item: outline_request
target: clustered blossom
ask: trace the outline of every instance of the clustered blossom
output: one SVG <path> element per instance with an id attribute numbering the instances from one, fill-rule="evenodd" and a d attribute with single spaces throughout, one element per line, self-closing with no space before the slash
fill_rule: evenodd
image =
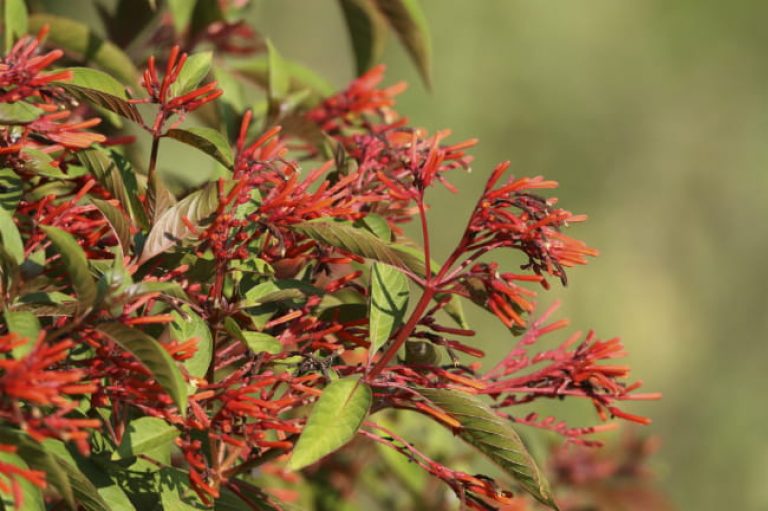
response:
<path id="1" fill-rule="evenodd" d="M 586 436 L 607 426 L 572 427 L 551 417 L 519 416 L 508 409 L 544 398 L 581 398 L 593 403 L 602 421 L 614 417 L 643 424 L 648 420 L 622 410 L 617 402 L 658 397 L 635 392 L 641 384 L 628 382 L 629 368 L 610 362 L 625 355 L 620 341 L 575 334 L 554 349 L 530 352 L 539 339 L 568 325 L 564 320 L 547 323 L 553 309 L 532 322 L 536 294 L 525 283 L 547 287 L 547 274 L 567 283 L 565 268 L 583 264 L 598 252 L 561 232 L 584 217 L 556 207 L 556 200 L 537 195 L 557 184 L 540 178 L 511 178 L 500 184 L 508 163 L 495 168 L 457 247 L 439 268 L 431 259 L 424 193 L 438 182 L 455 191 L 445 177 L 452 170 L 468 168 L 473 140 L 448 145 L 445 131 L 433 135 L 411 126 L 392 109 L 401 84 L 380 90 L 383 68 L 375 68 L 305 114 L 328 137 L 338 157 L 303 171 L 287 150 L 291 136 L 272 126 L 250 143 L 251 111 L 243 115 L 231 176 L 204 185 L 217 206 L 203 219 L 181 214 L 179 219 L 191 236 L 166 259 L 129 252 L 152 235 L 157 147 L 173 115 L 175 128 L 185 116 L 222 95 L 216 81 L 173 95 L 188 56 L 176 45 L 170 52 L 161 79 L 154 56 L 149 59 L 142 83 L 149 97 L 128 102 L 158 105 L 154 123 L 141 125 L 154 137 L 146 191 L 139 204 L 150 228 L 131 222 L 129 208 L 105 179 L 85 173 L 68 179 L 68 188 L 59 194 L 25 195 L 14 205 L 25 258 L 52 247 L 41 226 L 56 227 L 72 236 L 98 276 L 98 303 L 84 310 L 61 303 L 36 340 L 23 340 L 13 333 L 0 335 L 0 420 L 38 440 L 52 438 L 74 442 L 83 454 L 89 453 L 88 430 L 99 427 L 113 444 L 120 445 L 134 414 L 161 419 L 178 430 L 176 442 L 192 488 L 206 506 L 228 490 L 239 495 L 243 482 L 236 477 L 256 468 L 286 480 L 298 477 L 280 468 L 306 426 L 306 410 L 335 377 L 358 377 L 372 389 L 375 409 L 407 409 L 426 415 L 458 433 L 462 422 L 421 395 L 419 389 L 450 389 L 487 397 L 498 416 L 516 423 L 555 431 L 575 443 L 593 444 Z M 62 54 L 58 51 L 36 56 L 42 37 L 20 40 L 0 66 L 0 88 L 10 101 L 26 100 L 44 113 L 24 126 L 17 145 L 5 127 L 0 155 L 17 176 L 41 185 L 55 180 L 55 172 L 34 176 L 23 149 L 40 149 L 65 176 L 79 163 L 78 152 L 106 139 L 88 131 L 98 120 L 73 120 L 62 104 L 67 95 L 51 84 L 69 76 L 41 73 Z M 411 312 L 377 354 L 372 351 L 368 311 L 371 295 L 364 258 L 352 243 L 341 247 L 310 236 L 300 228 L 322 220 L 349 227 L 371 215 L 380 215 L 394 234 L 374 242 L 388 250 L 403 249 L 391 241 L 406 241 L 397 225 L 418 216 L 423 232 L 422 272 L 415 264 L 401 269 L 423 292 Z M 467 509 L 483 510 L 515 505 L 520 500 L 491 479 L 448 468 L 377 422 L 365 421 L 359 435 L 395 450 L 447 485 Z M 440 312 L 450 313 L 458 298 L 466 298 L 492 313 L 520 339 L 504 359 L 488 371 L 481 366 L 487 348 L 467 325 L 445 326 Z M 128 351 L 115 331 L 152 344 L 156 356 L 176 365 L 189 394 L 187 408 L 182 410 L 135 348 Z M 210 360 L 198 374 L 186 365 L 204 345 L 200 332 L 172 339 L 171 326 L 196 317 L 211 337 Z M 42 474 L 0 463 L 0 491 L 18 493 L 19 476 L 43 487 Z M 527 258 L 519 273 L 501 271 L 499 263 L 478 260 L 494 249 L 514 249 Z M 67 272 L 56 272 L 47 282 L 45 292 L 81 294 Z M 251 36 L 224 22 L 207 34 L 225 46 L 233 35 Z M 73 413 L 81 403 L 109 411 L 107 419 L 85 419 Z M 48 250 L 42 264 L 66 262 L 72 258 Z M 115 211 L 106 214 L 88 198 L 100 199 Z M 121 234 L 115 224 L 119 214 L 127 225 Z M 465 365 L 457 352 L 478 360 Z M 447 353 L 452 364 L 440 365 L 441 353 Z M 3 304 L 12 296 L 3 287 Z M 406 342 L 405 360 L 397 355 Z"/>

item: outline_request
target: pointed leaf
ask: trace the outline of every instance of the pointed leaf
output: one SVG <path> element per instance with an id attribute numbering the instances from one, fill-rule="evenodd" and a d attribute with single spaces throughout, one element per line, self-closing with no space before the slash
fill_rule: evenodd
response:
<path id="1" fill-rule="evenodd" d="M 180 433 L 178 429 L 161 419 L 153 417 L 140 417 L 129 422 L 121 443 L 117 450 L 113 455 L 113 460 L 116 456 L 127 458 L 152 451 L 161 447 L 167 447 L 169 451 L 173 441 Z"/>
<path id="2" fill-rule="evenodd" d="M 46 507 L 43 498 L 42 491 L 22 476 L 16 476 L 15 479 L 19 486 L 19 497 L 22 502 L 21 506 L 14 505 L 15 497 L 14 493 L 7 493 L 0 489 L 0 508 L 10 511 L 45 511 Z M 6 464 L 14 466 L 22 470 L 28 470 L 29 468 L 27 464 L 18 453 L 0 451 L 0 464 Z"/>
<path id="3" fill-rule="evenodd" d="M 169 137 L 191 146 L 209 155 L 230 169 L 234 161 L 230 145 L 224 135 L 217 131 L 211 128 L 201 127 L 192 127 L 184 129 L 171 129 L 165 135 Z"/>
<path id="4" fill-rule="evenodd" d="M 0 239 L 6 251 L 15 261 L 19 266 L 24 260 L 24 244 L 18 229 L 11 214 L 3 208 L 0 208 Z"/>
<path id="5" fill-rule="evenodd" d="M 418 0 L 373 0 L 392 28 L 397 34 L 410 55 L 427 87 L 431 87 L 431 43 L 427 21 Z"/>
<path id="6" fill-rule="evenodd" d="M 0 171 L 0 208 L 10 213 L 14 212 L 23 193 L 23 184 L 21 179 L 11 168 L 2 168 Z"/>
<path id="7" fill-rule="evenodd" d="M 43 111 L 36 107 L 24 101 L 19 101 L 12 103 L 0 103 L 0 124 L 6 125 L 25 124 L 32 122 L 42 115 Z"/>
<path id="8" fill-rule="evenodd" d="M 28 12 L 24 0 L 4 0 L 4 18 L 5 46 L 6 53 L 10 51 L 15 41 L 27 33 L 28 17 Z"/>
<path id="9" fill-rule="evenodd" d="M 197 349 L 194 356 L 184 361 L 184 363 L 190 375 L 200 378 L 205 377 L 212 360 L 213 344 L 213 338 L 206 322 L 198 315 L 191 310 L 187 305 L 182 308 L 183 313 L 176 311 L 173 312 L 174 321 L 170 325 L 170 338 L 178 342 L 185 342 L 191 339 L 197 339 Z"/>
<path id="10" fill-rule="evenodd" d="M 386 29 L 381 15 L 370 0 L 339 0 L 350 38 L 355 58 L 357 74 L 361 75 L 373 66 L 381 57 L 383 51 Z"/>
<path id="11" fill-rule="evenodd" d="M 185 381 L 173 359 L 165 349 L 153 338 L 141 331 L 116 322 L 108 322 L 100 325 L 97 329 L 123 348 L 133 354 L 150 372 L 157 381 L 168 393 L 179 408 L 180 413 L 184 414 L 186 410 L 187 398 Z"/>
<path id="12" fill-rule="evenodd" d="M 108 152 L 98 148 L 78 151 L 78 157 L 80 161 L 96 179 L 99 183 L 107 189 L 113 197 L 117 199 L 135 223 L 142 226 L 146 226 L 147 220 L 142 206 L 139 200 L 142 191 L 139 187 L 135 174 L 126 160 L 120 155 L 113 151 Z"/>
<path id="13" fill-rule="evenodd" d="M 498 416 L 482 401 L 475 396 L 452 390 L 418 388 L 418 392 L 461 424 L 458 434 L 463 440 L 477 448 L 508 473 L 529 493 L 542 503 L 557 510 L 548 482 L 509 421 Z"/>
<path id="14" fill-rule="evenodd" d="M 283 99 L 289 93 L 290 87 L 290 76 L 283 58 L 271 42 L 267 40 L 269 73 L 269 81 L 268 94 L 270 101 Z"/>
<path id="15" fill-rule="evenodd" d="M 184 65 L 175 82 L 171 85 L 170 90 L 171 97 L 175 97 L 183 95 L 195 89 L 210 72 L 213 52 L 207 52 L 201 52 L 190 55 L 185 62 Z"/>
<path id="16" fill-rule="evenodd" d="M 72 79 L 64 82 L 55 82 L 77 99 L 88 102 L 94 105 L 108 110 L 136 122 L 141 122 L 141 117 L 135 105 L 128 102 L 128 98 L 125 93 L 125 87 L 110 75 L 95 69 L 80 67 L 69 68 L 73 75 Z"/>
<path id="17" fill-rule="evenodd" d="M 126 508 L 125 503 L 130 501 L 120 487 L 113 483 L 105 472 L 88 459 L 77 456 L 77 458 L 67 450 L 66 446 L 60 441 L 48 439 L 43 442 L 45 448 L 56 460 L 58 464 L 66 474 L 74 494 L 76 503 L 87 511 L 111 511 L 134 508 Z M 105 499 L 110 500 L 108 505 Z"/>
<path id="18" fill-rule="evenodd" d="M 288 467 L 293 470 L 300 470 L 342 447 L 353 438 L 369 411 L 372 400 L 372 392 L 369 386 L 355 377 L 348 377 L 334 381 L 327 386 L 315 404 L 300 437 L 295 446 Z"/>
<path id="19" fill-rule="evenodd" d="M 409 283 L 407 277 L 396 268 L 382 263 L 374 263 L 371 270 L 370 297 L 370 310 L 369 331 L 370 341 L 369 358 L 373 356 L 379 349 L 403 323 L 407 308 L 409 296 Z"/>
<path id="20" fill-rule="evenodd" d="M 173 22 L 177 34 L 182 34 L 186 31 L 195 8 L 196 0 L 168 0 L 168 6 Z"/>
<path id="21" fill-rule="evenodd" d="M 334 87 L 323 78 L 310 69 L 296 62 L 283 60 L 284 68 L 289 75 L 289 93 L 301 90 L 311 90 L 316 97 L 324 97 L 333 93 Z M 268 57 L 260 56 L 240 62 L 233 63 L 232 68 L 237 74 L 263 88 L 268 90 L 269 84 L 269 64 Z"/>
<path id="22" fill-rule="evenodd" d="M 84 252 L 72 235 L 67 232 L 51 226 L 40 226 L 41 229 L 51 241 L 57 252 L 61 255 L 61 259 L 70 278 L 70 282 L 78 297 L 80 312 L 87 311 L 95 305 L 97 297 L 97 286 L 88 268 L 88 262 Z"/>
<path id="23" fill-rule="evenodd" d="M 130 220 L 126 217 L 122 211 L 108 202 L 100 199 L 90 198 L 91 202 L 98 208 L 110 225 L 114 232 L 118 240 L 122 253 L 126 255 L 130 254 L 130 248 L 132 243 L 131 232 L 131 227 Z"/>
<path id="24" fill-rule="evenodd" d="M 45 25 L 49 25 L 48 42 L 51 46 L 59 48 L 79 59 L 86 64 L 94 64 L 127 85 L 135 85 L 139 73 L 129 57 L 118 47 L 100 37 L 85 24 L 65 17 L 47 14 L 35 14 L 29 17 L 29 32 L 37 33 Z"/>
<path id="25" fill-rule="evenodd" d="M 419 273 L 420 268 L 423 275 L 423 264 L 412 254 L 402 250 L 398 247 L 383 241 L 363 228 L 358 228 L 347 223 L 324 221 L 311 221 L 297 224 L 291 227 L 296 231 L 321 243 L 335 247 L 360 256 Z"/>
<path id="26" fill-rule="evenodd" d="M 15 333 L 18 337 L 28 339 L 26 343 L 16 347 L 11 351 L 16 359 L 24 356 L 32 350 L 38 338 L 41 328 L 37 315 L 31 312 L 14 310 L 16 311 L 4 310 L 4 317 L 9 333 Z"/>
<path id="27" fill-rule="evenodd" d="M 146 239 L 139 262 L 141 264 L 173 247 L 188 237 L 191 233 L 182 218 L 187 218 L 193 225 L 202 224 L 210 220 L 211 215 L 216 212 L 218 205 L 218 187 L 216 182 L 206 184 L 203 188 L 189 195 L 173 206 L 167 209 L 158 219 Z"/>
<path id="28" fill-rule="evenodd" d="M 54 487 L 72 511 L 77 509 L 72 488 L 67 473 L 59 463 L 59 458 L 47 451 L 43 445 L 33 440 L 23 432 L 5 428 L 0 428 L 0 443 L 17 446 L 16 452 L 27 464 L 31 469 L 43 471 L 46 475 L 46 482 Z"/>
<path id="29" fill-rule="evenodd" d="M 243 341 L 253 353 L 258 353 L 265 352 L 273 355 L 278 354 L 282 351 L 282 345 L 279 340 L 271 335 L 262 332 L 242 331 Z"/>

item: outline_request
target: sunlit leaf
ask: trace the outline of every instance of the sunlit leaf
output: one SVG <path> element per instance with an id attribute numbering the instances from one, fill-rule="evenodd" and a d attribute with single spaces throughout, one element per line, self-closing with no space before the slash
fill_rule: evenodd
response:
<path id="1" fill-rule="evenodd" d="M 203 188 L 189 195 L 167 210 L 159 217 L 149 234 L 145 242 L 142 254 L 139 260 L 140 264 L 168 250 L 184 240 L 191 234 L 187 225 L 181 218 L 185 218 L 194 225 L 205 223 L 218 208 L 218 187 L 216 182 L 206 184 Z"/>
<path id="2" fill-rule="evenodd" d="M 88 268 L 88 262 L 83 250 L 69 233 L 51 226 L 40 226 L 41 229 L 51 241 L 55 249 L 60 255 L 64 266 L 70 278 L 70 282 L 78 298 L 80 311 L 87 311 L 94 306 L 97 298 L 97 286 Z"/>
<path id="3" fill-rule="evenodd" d="M 88 102 L 94 105 L 108 110 L 136 122 L 141 122 L 141 117 L 135 105 L 129 103 L 125 91 L 125 86 L 108 74 L 95 69 L 80 67 L 69 68 L 73 75 L 71 80 L 56 83 L 66 90 L 77 99 Z"/>
<path id="4" fill-rule="evenodd" d="M 258 353 L 265 352 L 271 354 L 279 354 L 282 350 L 282 346 L 279 340 L 271 335 L 262 332 L 244 331 L 242 333 L 243 341 L 253 353 Z"/>
<path id="5" fill-rule="evenodd" d="M 61 441 L 49 439 L 43 442 L 44 447 L 54 457 L 59 465 L 66 474 L 74 494 L 76 503 L 88 511 L 136 511 L 121 488 L 113 482 L 105 471 L 90 460 L 77 454 L 72 454 Z"/>
<path id="6" fill-rule="evenodd" d="M 20 265 L 24 260 L 24 244 L 18 229 L 10 212 L 0 207 L 0 239 L 7 253 Z"/>
<path id="7" fill-rule="evenodd" d="M 178 407 L 181 413 L 185 413 L 187 401 L 186 384 L 174 360 L 164 348 L 153 338 L 141 331 L 124 325 L 118 322 L 109 322 L 99 325 L 98 330 L 114 341 L 124 349 L 134 355 L 149 371 L 156 380 L 168 393 Z"/>
<path id="8" fill-rule="evenodd" d="M 335 247 L 363 257 L 413 271 L 423 268 L 423 264 L 412 254 L 393 245 L 383 241 L 365 229 L 355 227 L 347 223 L 324 221 L 308 221 L 291 226 L 294 230 L 315 240 L 320 243 Z"/>
<path id="9" fill-rule="evenodd" d="M 28 17 L 28 12 L 24 0 L 4 0 L 4 10 L 3 14 L 4 18 L 5 45 L 6 53 L 11 49 L 15 41 L 27 33 Z"/>
<path id="10" fill-rule="evenodd" d="M 478 397 L 452 390 L 419 388 L 418 392 L 461 424 L 457 433 L 463 440 L 477 448 L 508 473 L 529 493 L 542 503 L 557 510 L 548 482 L 509 421 L 498 416 Z"/>
<path id="11" fill-rule="evenodd" d="M 42 115 L 43 111 L 36 107 L 24 101 L 18 101 L 13 103 L 6 102 L 0 103 L 0 124 L 8 125 L 25 124 L 32 122 Z"/>
<path id="12" fill-rule="evenodd" d="M 369 352 L 369 357 L 373 356 L 380 348 L 402 324 L 407 310 L 409 294 L 409 287 L 408 278 L 396 268 L 383 263 L 374 263 L 371 270 L 369 332 L 371 346 Z"/>
<path id="13" fill-rule="evenodd" d="M 413 60 L 426 86 L 431 87 L 431 43 L 427 21 L 418 0 L 373 0 L 392 28 L 397 34 Z"/>
<path id="14" fill-rule="evenodd" d="M 173 314 L 174 321 L 170 324 L 169 334 L 171 339 L 181 343 L 193 339 L 197 340 L 197 348 L 194 356 L 188 359 L 183 362 L 187 369 L 190 375 L 200 378 L 205 377 L 212 361 L 213 345 L 213 338 L 207 323 L 187 306 L 184 306 L 181 311 L 174 311 Z"/>
<path id="15" fill-rule="evenodd" d="M 191 127 L 183 129 L 172 129 L 167 132 L 166 136 L 191 146 L 209 155 L 227 167 L 231 167 L 234 162 L 231 148 L 225 136 L 213 129 L 205 127 Z"/>
<path id="16" fill-rule="evenodd" d="M 152 451 L 160 447 L 166 447 L 170 450 L 171 443 L 180 433 L 178 429 L 161 419 L 153 417 L 140 417 L 129 422 L 127 426 L 120 445 L 113 456 L 113 460 L 117 456 L 124 458 L 134 456 Z"/>
<path id="17" fill-rule="evenodd" d="M 333 93 L 334 89 L 330 83 L 310 69 L 295 62 L 283 59 L 283 69 L 289 74 L 289 93 L 301 90 L 310 90 L 318 97 L 324 97 Z M 269 88 L 269 62 L 267 56 L 259 56 L 232 64 L 232 69 L 238 74 L 265 89 Z"/>
<path id="18" fill-rule="evenodd" d="M 369 386 L 355 377 L 348 377 L 334 381 L 325 387 L 322 394 L 315 404 L 300 437 L 295 446 L 288 466 L 293 470 L 298 470 L 311 464 L 342 447 L 353 438 L 369 411 L 372 400 L 372 392 Z"/>
<path id="19" fill-rule="evenodd" d="M 386 29 L 381 14 L 370 0 L 339 0 L 350 38 L 355 58 L 357 74 L 361 75 L 373 66 L 380 58 L 383 52 Z"/>
<path id="20" fill-rule="evenodd" d="M 19 486 L 19 496 L 22 501 L 22 506 L 15 506 L 13 493 L 4 491 L 0 487 L 0 507 L 9 511 L 45 511 L 46 507 L 43 498 L 42 491 L 22 476 L 17 476 L 15 479 Z M 27 470 L 29 467 L 18 453 L 0 451 L 0 464 L 5 464 L 13 466 L 20 470 Z"/>
<path id="21" fill-rule="evenodd" d="M 207 52 L 201 52 L 189 55 L 175 82 L 171 85 L 170 90 L 171 97 L 175 97 L 183 95 L 195 89 L 210 72 L 213 53 L 209 51 Z"/>
<path id="22" fill-rule="evenodd" d="M 21 338 L 27 339 L 27 342 L 14 348 L 12 352 L 15 358 L 23 357 L 32 350 L 38 338 L 41 328 L 37 315 L 31 312 L 14 310 L 15 311 L 5 310 L 3 314 L 9 332 L 17 335 Z"/>
<path id="23" fill-rule="evenodd" d="M 86 24 L 64 17 L 47 14 L 35 14 L 29 17 L 29 31 L 36 33 L 44 26 L 48 25 L 50 30 L 48 34 L 47 42 L 52 46 L 62 49 L 85 64 L 93 64 L 115 77 L 127 85 L 135 85 L 139 73 L 129 57 L 118 47 L 100 37 Z"/>
<path id="24" fill-rule="evenodd" d="M 0 428 L 0 443 L 8 445 L 14 445 L 17 449 L 16 453 L 22 458 L 31 469 L 38 470 L 45 472 L 46 482 L 54 487 L 67 505 L 71 511 L 75 511 L 77 508 L 72 487 L 66 470 L 62 467 L 60 458 L 51 453 L 41 444 L 33 440 L 23 432 L 6 428 Z"/>

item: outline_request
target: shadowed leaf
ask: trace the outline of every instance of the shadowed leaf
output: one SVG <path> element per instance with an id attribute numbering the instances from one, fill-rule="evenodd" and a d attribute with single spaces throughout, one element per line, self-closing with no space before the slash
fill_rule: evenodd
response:
<path id="1" fill-rule="evenodd" d="M 87 259 L 83 250 L 71 234 L 51 226 L 40 226 L 41 229 L 51 241 L 55 249 L 60 255 L 64 266 L 70 278 L 70 282 L 76 293 L 79 301 L 79 308 L 81 312 L 86 311 L 94 306 L 97 298 L 97 286 L 89 271 Z"/>
<path id="2" fill-rule="evenodd" d="M 370 317 L 369 321 L 370 341 L 369 358 L 373 356 L 380 348 L 402 324 L 407 308 L 409 296 L 409 286 L 407 277 L 396 268 L 382 263 L 374 263 L 371 270 L 370 297 Z"/>
<path id="3" fill-rule="evenodd" d="M 427 87 L 431 88 L 431 43 L 427 21 L 418 0 L 373 0 L 392 28 L 397 34 L 410 55 Z"/>
<path id="4" fill-rule="evenodd" d="M 149 371 L 156 380 L 168 393 L 179 408 L 180 413 L 185 413 L 187 401 L 186 384 L 174 360 L 158 341 L 141 331 L 116 322 L 110 322 L 99 325 L 98 330 L 136 357 Z"/>
<path id="5" fill-rule="evenodd" d="M 357 75 L 361 75 L 373 66 L 380 58 L 382 54 L 386 35 L 386 29 L 381 14 L 370 0 L 339 0 L 350 38 L 355 59 Z"/>
<path id="6" fill-rule="evenodd" d="M 191 146 L 209 155 L 230 169 L 233 164 L 233 157 L 231 149 L 225 136 L 216 130 L 204 127 L 192 127 L 184 129 L 172 129 L 167 132 L 166 136 Z"/>

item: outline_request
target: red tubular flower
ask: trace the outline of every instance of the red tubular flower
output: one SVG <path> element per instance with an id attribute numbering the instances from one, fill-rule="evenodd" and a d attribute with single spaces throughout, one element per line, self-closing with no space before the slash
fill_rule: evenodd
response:
<path id="1" fill-rule="evenodd" d="M 223 91 L 216 88 L 216 82 L 211 82 L 179 96 L 170 97 L 171 85 L 176 82 L 187 59 L 187 53 L 180 53 L 180 46 L 174 46 L 170 53 L 162 80 L 158 76 L 155 57 L 150 55 L 147 64 L 147 68 L 143 74 L 142 85 L 148 93 L 150 101 L 161 105 L 163 115 L 161 116 L 163 121 L 173 113 L 184 113 L 193 111 L 205 104 L 220 97 Z M 160 130 L 161 121 L 159 126 L 156 122 L 155 130 Z M 139 100 L 134 102 L 146 102 L 146 100 Z"/>
<path id="2" fill-rule="evenodd" d="M 37 55 L 41 42 L 49 30 L 45 26 L 36 37 L 26 36 L 20 39 L 0 62 L 0 88 L 4 90 L 0 95 L 0 102 L 15 102 L 37 94 L 40 88 L 48 85 L 52 82 L 71 79 L 72 75 L 71 71 L 61 71 L 48 74 L 41 74 L 44 69 L 63 56 L 63 52 L 59 50 L 54 50 L 43 55 Z"/>

